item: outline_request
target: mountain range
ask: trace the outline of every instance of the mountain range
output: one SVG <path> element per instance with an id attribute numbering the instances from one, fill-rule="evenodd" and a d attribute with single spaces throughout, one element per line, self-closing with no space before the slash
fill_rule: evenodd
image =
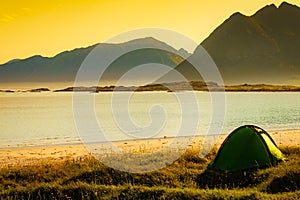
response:
<path id="1" fill-rule="evenodd" d="M 104 43 L 98 44 L 85 48 L 80 48 L 70 51 L 63 52 L 51 58 L 39 56 L 35 56 L 22 60 L 13 60 L 0 66 L 0 83 L 20 83 L 29 82 L 33 83 L 46 82 L 74 82 L 75 77 L 78 70 L 85 59 L 93 50 L 93 55 L 97 55 L 94 59 L 96 63 L 89 66 L 89 74 L 92 76 L 100 68 L 105 68 L 109 66 L 104 73 L 102 79 L 101 79 L 104 84 L 114 84 L 114 81 L 118 80 L 123 74 L 136 66 L 145 63 L 163 63 L 173 68 L 185 59 L 177 55 L 184 52 L 187 56 L 191 55 L 182 49 L 177 50 L 163 42 L 157 40 L 151 37 L 146 38 L 137 39 L 119 44 L 108 44 Z M 120 56 L 118 55 L 123 55 L 110 64 L 111 65 L 107 65 L 111 58 Z M 156 73 L 163 73 L 164 70 L 157 68 L 158 72 Z M 143 79 L 142 74 L 137 74 L 138 78 Z M 90 77 L 83 77 L 88 82 Z M 131 53 L 125 53 L 129 51 Z"/>
<path id="2" fill-rule="evenodd" d="M 101 60 L 105 63 L 105 59 L 113 55 L 120 55 L 133 47 L 137 49 L 147 47 L 147 49 L 137 50 L 133 53 L 129 53 L 116 61 L 104 73 L 104 81 L 115 83 L 126 72 L 132 69 L 136 66 L 146 63 L 155 63 L 167 65 L 175 69 L 185 76 L 189 80 L 202 80 L 202 78 L 189 61 L 195 61 L 197 64 L 203 46 L 215 62 L 221 74 L 225 84 L 258 83 L 300 85 L 300 8 L 295 5 L 284 2 L 278 8 L 274 4 L 266 6 L 258 11 L 253 16 L 246 16 L 240 13 L 235 13 L 227 19 L 208 36 L 196 49 L 191 56 L 184 49 L 177 50 L 165 43 L 150 37 L 138 39 L 119 44 L 98 44 L 85 48 L 81 48 L 70 51 L 63 52 L 51 58 L 36 56 L 21 60 L 16 59 L 0 66 L 0 83 L 47 82 L 70 82 L 74 81 L 77 71 L 88 54 L 95 49 L 100 61 L 95 67 L 101 67 Z M 143 79 L 150 74 L 144 71 L 137 74 L 131 78 Z M 156 67 L 157 73 L 163 75 L 166 71 Z M 183 53 L 190 58 L 186 60 L 177 55 Z M 176 81 L 174 77 L 169 76 L 170 81 Z M 169 79 L 164 79 L 163 82 L 169 81 Z"/>
<path id="3" fill-rule="evenodd" d="M 215 30 L 211 34 L 208 38 L 204 40 L 201 44 L 214 60 L 226 84 L 253 83 L 290 84 L 300 84 L 300 7 L 283 2 L 278 8 L 273 4 L 265 7 L 261 9 L 252 16 L 246 16 L 240 13 L 235 13 Z M 188 62 L 183 62 L 176 68 L 181 72 L 185 72 L 186 76 L 191 80 L 197 80 L 201 78 L 193 69 Z M 189 59 L 196 60 L 201 52 L 201 48 L 199 46 Z"/>

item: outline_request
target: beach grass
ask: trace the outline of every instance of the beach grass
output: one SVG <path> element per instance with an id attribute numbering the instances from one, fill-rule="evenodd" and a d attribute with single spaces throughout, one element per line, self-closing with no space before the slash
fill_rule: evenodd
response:
<path id="1" fill-rule="evenodd" d="M 207 179 L 203 178 L 203 174 L 207 172 L 206 167 L 207 165 L 215 155 L 216 151 L 214 151 L 205 158 L 200 158 L 198 149 L 194 148 L 190 148 L 178 159 L 170 165 L 162 169 L 156 171 L 145 173 L 134 173 L 124 172 L 110 168 L 102 164 L 99 160 L 89 156 L 78 158 L 53 161 L 44 160 L 40 162 L 36 163 L 12 166 L 8 165 L 4 166 L 0 169 L 0 199 L 300 199 L 300 147 L 294 146 L 285 147 L 280 147 L 288 159 L 288 160 L 270 168 L 255 171 L 241 172 L 239 176 L 235 174 L 218 174 Z"/>

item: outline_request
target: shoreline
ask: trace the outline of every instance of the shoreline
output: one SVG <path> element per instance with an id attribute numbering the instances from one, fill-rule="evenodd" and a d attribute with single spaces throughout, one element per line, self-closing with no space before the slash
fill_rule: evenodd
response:
<path id="1" fill-rule="evenodd" d="M 74 159 L 91 155 L 87 148 L 84 144 L 60 144 L 62 145 L 57 145 L 33 147 L 19 147 L 4 149 L 0 149 L 0 166 L 20 165 L 20 166 L 33 163 L 47 161 L 59 161 L 67 159 Z M 145 139 L 127 140 L 112 142 L 114 146 L 126 152 L 133 153 L 146 153 L 160 151 L 165 147 L 169 145 L 174 141 L 178 143 L 178 141 L 174 140 L 176 138 L 167 137 L 165 138 L 155 138 Z M 295 130 L 277 131 L 269 131 L 270 136 L 274 139 L 275 143 L 279 146 L 300 146 L 300 129 Z M 111 143 L 99 143 L 97 144 L 88 144 L 92 146 L 88 148 L 92 148 L 104 154 L 112 152 Z M 188 142 L 188 148 L 199 148 L 203 142 L 204 136 L 196 136 L 194 137 L 186 138 Z M 217 139 L 216 146 L 220 146 L 225 138 L 227 137 L 227 134 L 218 136 L 216 135 L 211 135 Z"/>
<path id="2" fill-rule="evenodd" d="M 150 92 L 159 91 L 170 92 L 193 91 L 218 92 L 252 92 L 250 91 L 259 92 L 300 92 L 300 85 L 271 84 L 263 83 L 250 84 L 244 83 L 228 85 L 219 85 L 215 82 L 206 82 L 198 80 L 196 81 L 181 81 L 177 82 L 157 83 L 152 83 L 144 85 L 135 85 L 131 86 L 125 85 L 126 86 L 121 85 L 91 86 L 75 86 L 72 83 L 71 86 L 61 86 L 66 88 L 56 89 L 52 90 L 47 87 L 30 88 L 25 90 L 20 89 L 14 90 L 10 88 L 6 89 L 0 89 L 0 92 L 8 93 L 23 92 L 34 92 L 32 93 L 41 92 L 91 92 L 95 93 L 104 92 L 143 92 L 147 91 Z"/>
<path id="3" fill-rule="evenodd" d="M 58 143 L 44 144 L 38 145 L 18 144 L 15 146 L 0 146 L 0 151 L 6 150 L 23 149 L 40 148 L 55 147 L 74 146 L 87 145 L 85 144 L 85 143 L 78 141 L 79 142 L 63 143 Z M 146 141 L 159 140 L 164 139 L 185 138 L 200 138 L 208 136 L 206 135 L 189 135 L 185 136 L 166 136 L 158 138 L 145 138 L 125 139 L 109 141 L 91 143 L 87 144 L 88 145 L 99 144 L 104 144 L 128 142 L 131 143 L 131 142 Z M 300 134 L 300 128 L 283 128 L 281 129 L 269 129 L 268 133 L 272 136 L 272 134 L 280 133 L 297 132 Z M 217 136 L 221 137 L 226 136 L 235 130 L 233 129 L 227 133 L 217 134 L 213 135 L 209 135 L 212 137 L 217 137 Z"/>
<path id="4" fill-rule="evenodd" d="M 220 90 L 215 89 L 211 90 L 178 90 L 174 91 L 160 90 L 122 90 L 102 91 L 96 91 L 98 92 L 90 91 L 63 91 L 65 90 L 59 91 L 51 91 L 53 90 L 47 91 L 35 92 L 29 91 L 9 90 L 1 90 L 0 88 L 0 94 L 39 94 L 44 93 L 42 94 L 47 94 L 54 93 L 52 94 L 63 93 L 89 93 L 96 94 L 107 93 L 112 92 L 110 93 L 117 92 L 164 92 L 168 93 L 187 92 L 205 92 L 207 93 L 216 92 L 233 93 L 231 92 L 246 93 L 252 93 L 250 92 L 259 93 L 265 93 L 263 92 L 270 93 L 285 93 L 283 92 L 292 93 L 296 93 L 300 92 L 300 89 L 294 90 L 242 90 L 244 89 L 238 90 L 231 90 L 227 89 L 223 90 L 218 89 Z"/>

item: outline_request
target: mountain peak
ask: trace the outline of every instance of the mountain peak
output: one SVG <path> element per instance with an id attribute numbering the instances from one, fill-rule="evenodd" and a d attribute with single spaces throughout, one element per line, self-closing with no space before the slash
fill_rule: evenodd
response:
<path id="1" fill-rule="evenodd" d="M 243 14 L 239 12 L 236 12 L 232 14 L 229 18 L 224 21 L 224 23 L 233 22 L 239 21 L 247 17 Z"/>
<path id="2" fill-rule="evenodd" d="M 282 2 L 278 8 L 282 9 L 285 8 L 300 8 L 297 6 L 286 2 Z"/>
<path id="3" fill-rule="evenodd" d="M 134 43 L 146 43 L 144 42 L 151 43 L 163 43 L 163 42 L 158 40 L 153 37 L 145 37 L 143 38 L 138 38 L 131 40 L 121 43 L 119 44 Z"/>
<path id="4" fill-rule="evenodd" d="M 262 23 L 266 23 L 266 21 L 272 22 L 275 23 L 280 23 L 282 24 L 291 23 L 296 17 L 297 19 L 300 14 L 300 9 L 298 6 L 284 2 L 283 2 L 277 7 L 273 4 L 268 5 L 257 11 L 254 15 L 250 16 L 256 19 L 259 19 Z"/>
<path id="5" fill-rule="evenodd" d="M 174 50 L 174 48 L 168 44 L 153 37 L 145 37 L 143 38 L 139 38 L 127 41 L 122 43 L 117 43 L 120 45 L 142 45 L 140 44 L 151 46 L 163 46 L 165 48 Z"/>
<path id="6" fill-rule="evenodd" d="M 279 8 L 273 3 L 268 5 L 267 5 L 263 8 L 267 8 L 276 9 Z"/>
<path id="7" fill-rule="evenodd" d="M 275 4 L 271 4 L 264 7 L 257 11 L 253 16 L 264 14 L 268 14 L 278 12 L 276 11 L 280 11 L 284 9 L 296 8 L 300 8 L 298 6 L 288 3 L 284 1 L 277 7 Z"/>
<path id="8" fill-rule="evenodd" d="M 245 17 L 245 15 L 239 12 L 237 12 L 233 13 L 230 17 L 231 18 L 236 18 Z"/>
<path id="9" fill-rule="evenodd" d="M 275 13 L 278 9 L 278 7 L 274 4 L 269 4 L 271 5 L 267 5 L 262 8 L 259 10 L 253 15 L 252 15 L 253 17 L 257 16 L 262 15 L 273 13 Z"/>

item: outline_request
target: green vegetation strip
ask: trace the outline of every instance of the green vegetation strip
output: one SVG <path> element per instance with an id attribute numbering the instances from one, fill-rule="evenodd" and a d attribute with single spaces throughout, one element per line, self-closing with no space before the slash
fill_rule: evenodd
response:
<path id="1" fill-rule="evenodd" d="M 20 166 L 5 166 L 0 169 L 0 199 L 300 199 L 300 147 L 282 147 L 281 150 L 289 160 L 271 168 L 262 169 L 255 171 L 239 172 L 232 174 L 213 173 L 206 170 L 207 165 L 215 155 L 215 152 L 202 159 L 198 157 L 198 150 L 194 149 L 190 149 L 179 159 L 169 166 L 157 171 L 148 173 L 134 174 L 123 172 L 106 167 L 99 161 L 91 157 L 72 160 L 43 162 L 35 164 Z M 208 178 L 204 176 L 207 172 L 209 174 Z"/>
<path id="2" fill-rule="evenodd" d="M 273 195 L 260 192 L 254 189 L 211 189 L 207 190 L 203 189 L 185 188 L 170 188 L 160 187 L 132 186 L 109 186 L 81 183 L 75 183 L 64 186 L 52 184 L 43 184 L 35 188 L 20 188 L 2 193 L 1 198 L 7 197 L 7 199 L 300 199 L 300 192 L 280 194 Z"/>

